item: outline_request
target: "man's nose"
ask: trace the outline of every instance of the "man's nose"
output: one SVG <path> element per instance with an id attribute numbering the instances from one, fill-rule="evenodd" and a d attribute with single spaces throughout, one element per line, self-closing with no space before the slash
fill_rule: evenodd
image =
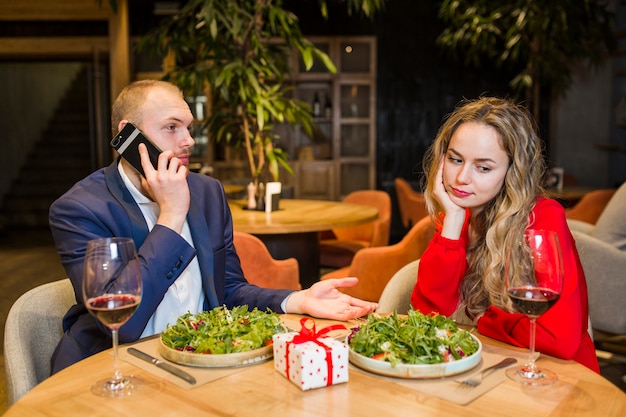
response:
<path id="1" fill-rule="evenodd" d="M 182 147 L 192 147 L 195 143 L 195 141 L 189 130 L 186 130 L 186 136 L 183 138 Z"/>

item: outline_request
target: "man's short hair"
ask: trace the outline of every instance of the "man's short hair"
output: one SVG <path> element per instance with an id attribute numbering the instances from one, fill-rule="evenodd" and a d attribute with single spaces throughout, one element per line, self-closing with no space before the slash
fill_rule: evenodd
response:
<path id="1" fill-rule="evenodd" d="M 162 88 L 179 94 L 183 97 L 182 91 L 175 85 L 169 82 L 158 80 L 140 80 L 132 83 L 123 88 L 113 104 L 111 115 L 112 135 L 117 135 L 119 122 L 123 120 L 128 120 L 138 126 L 143 121 L 143 106 L 149 91 L 155 88 Z"/>

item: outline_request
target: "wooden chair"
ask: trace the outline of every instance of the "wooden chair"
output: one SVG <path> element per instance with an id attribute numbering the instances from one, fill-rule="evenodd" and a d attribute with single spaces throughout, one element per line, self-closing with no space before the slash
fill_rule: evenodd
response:
<path id="1" fill-rule="evenodd" d="M 391 218 L 391 199 L 388 193 L 378 190 L 360 190 L 348 194 L 342 201 L 346 203 L 360 204 L 375 207 L 378 211 L 378 216 L 376 220 L 365 224 L 351 227 L 333 229 L 330 236 L 320 234 L 320 266 L 340 268 L 349 265 L 356 253 L 364 248 L 388 245 L 390 232 Z"/>
<path id="2" fill-rule="evenodd" d="M 241 265 L 244 275 L 249 283 L 265 288 L 298 290 L 302 289 L 299 278 L 299 268 L 298 261 L 294 258 L 279 260 L 274 259 L 263 242 L 256 236 L 246 233 L 235 231 L 233 237 L 235 247 L 240 260 Z"/>
<path id="3" fill-rule="evenodd" d="M 12 404 L 51 374 L 51 358 L 54 351 L 63 334 L 62 325 L 62 319 L 72 305 L 76 304 L 74 289 L 69 279 L 65 279 L 44 284 L 29 290 L 18 298 L 12 306 L 8 314 L 5 325 L 4 346 L 4 358 L 6 374 L 8 405 Z"/>
<path id="4" fill-rule="evenodd" d="M 409 228 L 423 218 L 429 215 L 423 193 L 415 191 L 407 181 L 400 177 L 395 177 L 394 182 L 399 210 L 402 222 L 405 228 Z"/>
<path id="5" fill-rule="evenodd" d="M 342 289 L 342 291 L 352 296 L 371 301 L 378 302 L 385 287 L 394 274 L 405 265 L 420 258 L 433 236 L 435 227 L 430 217 L 425 217 L 412 227 L 400 242 L 392 245 L 362 249 L 356 253 L 352 262 L 349 266 L 328 273 L 322 276 L 321 280 L 344 277 L 359 277 L 359 283 L 354 287 Z"/>

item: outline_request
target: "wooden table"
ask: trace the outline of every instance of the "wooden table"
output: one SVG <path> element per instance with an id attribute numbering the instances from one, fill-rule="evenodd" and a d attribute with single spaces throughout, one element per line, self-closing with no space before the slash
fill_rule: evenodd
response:
<path id="1" fill-rule="evenodd" d="M 277 259 L 282 259 L 293 257 L 298 260 L 300 268 L 300 278 L 303 288 L 307 288 L 319 280 L 319 243 L 318 232 L 334 228 L 354 226 L 375 220 L 378 215 L 378 210 L 372 207 L 333 201 L 313 200 L 281 199 L 278 211 L 267 213 L 259 211 L 244 209 L 246 202 L 242 200 L 230 201 L 229 203 L 233 218 L 233 224 L 235 230 L 256 235 L 265 243 L 273 257 Z"/>
<path id="2" fill-rule="evenodd" d="M 556 359 L 542 355 L 538 364 L 557 372 L 559 382 L 547 387 L 526 387 L 503 377 L 503 382 L 466 405 L 461 405 L 399 385 L 395 379 L 381 377 L 350 367 L 349 382 L 303 392 L 274 369 L 272 361 L 241 368 L 228 376 L 189 389 L 181 388 L 176 384 L 145 370 L 125 361 L 120 361 L 122 372 L 135 374 L 144 379 L 145 386 L 134 396 L 115 399 L 99 398 L 90 392 L 90 385 L 98 379 L 109 376 L 112 371 L 112 356 L 109 350 L 78 363 L 45 380 L 19 400 L 6 412 L 5 417 L 67 416 L 202 416 L 206 415 L 241 416 L 346 416 L 515 417 L 521 416 L 580 417 L 623 417 L 626 413 L 626 395 L 606 379 L 575 362 Z M 508 356 L 525 357 L 526 351 L 478 335 L 485 349 Z"/>
<path id="3" fill-rule="evenodd" d="M 231 195 L 242 193 L 245 189 L 246 188 L 242 185 L 230 184 L 223 184 L 224 191 L 227 196 L 233 196 Z"/>

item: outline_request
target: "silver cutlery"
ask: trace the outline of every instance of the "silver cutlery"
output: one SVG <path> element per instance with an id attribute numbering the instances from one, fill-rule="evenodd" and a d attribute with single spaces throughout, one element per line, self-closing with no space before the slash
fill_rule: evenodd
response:
<path id="1" fill-rule="evenodd" d="M 180 378 L 193 385 L 196 384 L 196 380 L 193 376 L 186 372 L 166 362 L 160 360 L 150 355 L 135 348 L 130 347 L 132 348 L 128 348 L 128 353 L 147 362 L 151 363 L 167 372 Z"/>
<path id="2" fill-rule="evenodd" d="M 490 374 L 496 370 L 502 368 L 507 367 L 517 362 L 517 358 L 508 357 L 497 363 L 484 369 L 479 373 L 467 379 L 463 380 L 453 380 L 461 385 L 459 386 L 471 387 L 475 387 L 481 384 L 484 377 Z"/>

